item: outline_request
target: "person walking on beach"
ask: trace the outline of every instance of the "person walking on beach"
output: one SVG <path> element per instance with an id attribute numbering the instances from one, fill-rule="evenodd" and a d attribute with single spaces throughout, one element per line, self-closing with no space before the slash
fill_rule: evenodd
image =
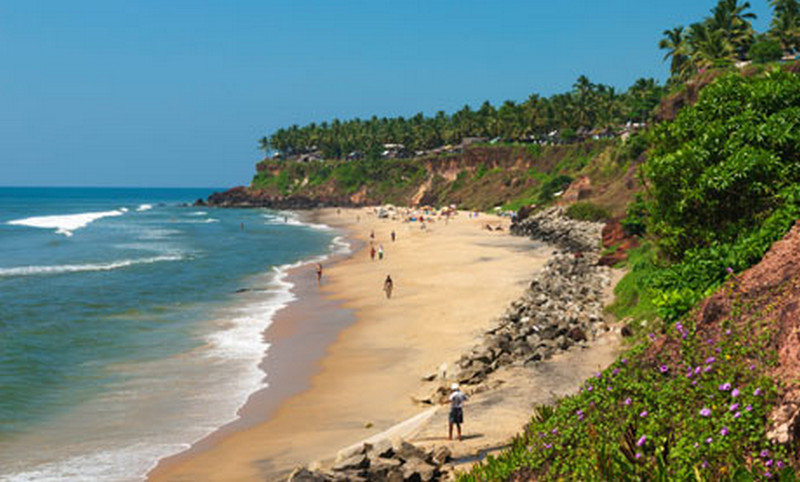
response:
<path id="1" fill-rule="evenodd" d="M 391 275 L 387 275 L 386 280 L 385 279 L 383 290 L 385 291 L 387 299 L 390 299 L 393 289 L 393 281 L 390 276 Z"/>
<path id="2" fill-rule="evenodd" d="M 393 243 L 396 239 L 396 234 L 395 230 L 392 230 L 391 233 L 391 240 Z"/>
<path id="3" fill-rule="evenodd" d="M 371 260 L 375 261 L 376 250 L 373 244 L 370 249 L 370 254 Z"/>
<path id="4" fill-rule="evenodd" d="M 375 234 L 373 229 L 370 234 L 370 239 L 373 240 L 375 239 Z"/>
<path id="5" fill-rule="evenodd" d="M 451 393 L 449 397 L 449 400 L 451 407 L 449 415 L 449 424 L 448 439 L 452 441 L 453 429 L 454 424 L 457 429 L 457 436 L 459 441 L 462 441 L 461 425 L 463 422 L 463 403 L 469 398 L 460 389 L 458 383 L 453 383 L 451 386 Z"/>
<path id="6" fill-rule="evenodd" d="M 317 263 L 316 266 L 316 272 L 318 284 L 321 284 L 321 280 L 323 272 L 323 268 L 321 264 L 322 263 Z"/>
<path id="7" fill-rule="evenodd" d="M 379 244 L 378 251 L 377 250 L 379 260 L 382 260 L 384 256 L 384 250 L 382 244 Z"/>

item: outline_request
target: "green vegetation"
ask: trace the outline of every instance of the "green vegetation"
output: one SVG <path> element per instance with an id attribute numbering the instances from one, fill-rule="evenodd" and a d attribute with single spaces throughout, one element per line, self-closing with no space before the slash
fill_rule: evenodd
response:
<path id="1" fill-rule="evenodd" d="M 618 93 L 613 87 L 592 83 L 586 76 L 580 76 L 571 91 L 546 98 L 533 94 L 521 104 L 510 100 L 497 107 L 486 101 L 476 110 L 467 105 L 450 116 L 440 110 L 432 118 L 419 113 L 412 117 L 356 119 L 345 121 L 335 119 L 330 122 L 314 123 L 301 127 L 296 125 L 281 129 L 259 140 L 259 148 L 266 153 L 273 149 L 287 156 L 318 151 L 325 159 L 343 159 L 353 152 L 364 157 L 378 158 L 385 144 L 402 144 L 409 152 L 422 151 L 446 145 L 457 145 L 468 137 L 498 138 L 508 141 L 540 139 L 545 140 L 552 131 L 563 130 L 561 139 L 574 141 L 578 129 L 603 128 L 621 125 L 628 121 L 648 121 L 664 91 L 653 79 L 638 79 L 625 93 Z"/>
<path id="2" fill-rule="evenodd" d="M 514 474 L 539 480 L 795 480 L 793 448 L 771 445 L 766 439 L 767 415 L 778 399 L 779 389 L 768 375 L 777 362 L 775 347 L 776 320 L 765 312 L 749 313 L 753 321 L 737 326 L 734 318 L 697 327 L 688 312 L 703 298 L 721 289 L 732 301 L 731 314 L 750 310 L 736 298 L 735 274 L 757 263 L 773 243 L 785 235 L 800 214 L 800 78 L 778 70 L 752 77 L 725 75 L 703 90 L 696 105 L 682 109 L 674 121 L 657 126 L 649 135 L 648 159 L 641 168 L 647 191 L 629 205 L 623 228 L 646 238 L 639 247 L 629 252 L 627 276 L 616 286 L 617 299 L 608 311 L 627 319 L 637 335 L 627 355 L 586 384 L 580 394 L 560 400 L 554 408 L 540 409 L 510 449 L 461 475 L 461 480 L 502 480 Z"/>
<path id="3" fill-rule="evenodd" d="M 766 63 L 782 59 L 783 51 L 778 40 L 768 39 L 763 39 L 754 43 L 750 48 L 749 55 L 752 60 L 757 63 Z"/>
<path id="4" fill-rule="evenodd" d="M 610 213 L 606 209 L 589 202 L 576 202 L 568 207 L 566 211 L 566 215 L 571 218 L 577 220 L 599 222 L 609 220 L 611 217 Z"/>
<path id="5" fill-rule="evenodd" d="M 776 353 L 767 343 L 768 338 L 730 325 L 718 336 L 708 337 L 689 321 L 671 327 L 665 335 L 650 334 L 645 341 L 596 377 L 586 381 L 579 394 L 562 399 L 555 408 L 540 408 L 522 434 L 514 440 L 510 449 L 460 476 L 461 481 L 505 480 L 518 471 L 531 480 L 622 480 L 635 481 L 658 480 L 759 480 L 777 475 L 784 481 L 792 477 L 792 455 L 788 449 L 769 445 L 763 433 L 770 407 L 778 398 L 774 383 L 763 374 L 776 362 Z"/>
<path id="6" fill-rule="evenodd" d="M 792 54 L 796 53 L 800 47 L 800 3 L 796 0 L 769 0 L 774 13 L 769 31 L 761 39 L 755 32 L 750 21 L 756 18 L 755 14 L 748 11 L 752 5 L 746 1 L 740 4 L 738 0 L 719 0 L 716 6 L 711 9 L 710 16 L 686 28 L 679 26 L 663 32 L 664 37 L 659 44 L 659 48 L 667 51 L 665 58 L 670 60 L 670 69 L 674 82 L 687 79 L 697 73 L 707 69 L 730 66 L 739 61 L 751 60 L 762 62 L 780 59 L 783 53 Z"/>

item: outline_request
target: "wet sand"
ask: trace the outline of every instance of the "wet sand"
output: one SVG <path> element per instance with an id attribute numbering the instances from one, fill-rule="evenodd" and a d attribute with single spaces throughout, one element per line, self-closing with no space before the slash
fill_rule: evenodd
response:
<path id="1" fill-rule="evenodd" d="M 418 223 L 403 223 L 398 220 L 378 219 L 370 210 L 324 210 L 315 214 L 319 221 L 349 231 L 354 239 L 367 244 L 374 229 L 376 246 L 382 244 L 386 253 L 385 260 L 370 260 L 368 248 L 326 268 L 320 294 L 308 292 L 284 312 L 266 334 L 273 344 L 264 363 L 270 387 L 253 397 L 242 413 L 242 420 L 207 438 L 187 453 L 162 462 L 151 474 L 152 481 L 271 480 L 287 474 L 295 466 L 334 455 L 337 450 L 384 430 L 426 409 L 411 402 L 411 396 L 426 388 L 420 377 L 455 359 L 474 342 L 511 301 L 521 294 L 533 273 L 542 266 L 551 252 L 530 240 L 507 235 L 508 221 L 485 215 L 470 220 L 464 212 L 449 222 L 429 223 L 424 231 Z M 381 288 L 387 273 L 396 281 L 392 300 L 385 297 Z M 501 222 L 507 231 L 492 233 L 481 228 L 488 222 L 495 226 Z M 307 280 L 314 275 L 312 267 L 305 267 L 308 272 L 295 274 Z M 393 244 L 388 233 L 395 229 L 399 238 Z M 325 351 L 320 361 L 309 353 Z M 355 321 L 348 315 L 346 309 L 355 314 Z"/>

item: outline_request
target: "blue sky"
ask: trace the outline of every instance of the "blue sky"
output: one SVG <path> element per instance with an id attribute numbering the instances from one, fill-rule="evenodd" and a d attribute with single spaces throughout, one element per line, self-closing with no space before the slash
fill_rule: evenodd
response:
<path id="1" fill-rule="evenodd" d="M 257 139 L 282 126 L 329 119 L 453 111 L 466 103 L 476 106 L 483 101 L 524 100 L 531 93 L 550 94 L 568 90 L 578 74 L 624 89 L 638 77 L 666 78 L 667 67 L 657 46 L 662 30 L 701 19 L 716 2 L 704 0 L 642 1 L 615 0 L 513 1 L 312 1 L 52 0 L 3 0 L 0 4 L 0 186 L 230 186 L 249 183 L 258 159 Z M 756 29 L 765 30 L 770 16 L 766 0 L 752 0 Z"/>

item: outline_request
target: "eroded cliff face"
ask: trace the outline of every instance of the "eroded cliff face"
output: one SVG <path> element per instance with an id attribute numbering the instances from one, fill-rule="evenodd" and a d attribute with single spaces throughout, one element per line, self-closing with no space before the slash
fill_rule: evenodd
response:
<path id="1" fill-rule="evenodd" d="M 468 148 L 463 152 L 432 158 L 372 161 L 328 161 L 303 164 L 290 162 L 264 161 L 257 164 L 257 173 L 249 187 L 238 187 L 222 193 L 216 193 L 207 200 L 209 204 L 220 206 L 259 206 L 279 208 L 298 209 L 326 206 L 356 206 L 389 203 L 404 205 L 428 204 L 432 205 L 457 204 L 466 208 L 484 210 L 535 193 L 537 187 L 554 175 L 571 173 L 590 163 L 608 147 L 608 142 L 586 142 L 581 144 L 546 146 L 525 145 L 511 146 L 477 146 Z"/>

